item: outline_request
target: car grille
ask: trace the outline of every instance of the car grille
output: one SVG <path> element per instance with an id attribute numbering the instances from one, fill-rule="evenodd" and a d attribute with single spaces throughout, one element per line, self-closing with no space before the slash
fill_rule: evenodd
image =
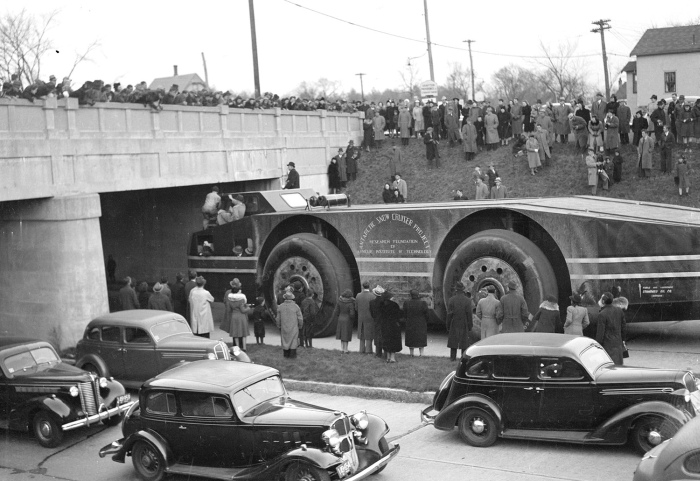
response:
<path id="1" fill-rule="evenodd" d="M 230 360 L 230 354 L 228 349 L 225 343 L 222 342 L 218 342 L 215 347 L 214 349 L 214 353 L 217 359 Z"/>
<path id="2" fill-rule="evenodd" d="M 354 442 L 352 434 L 353 430 L 348 417 L 344 416 L 334 422 L 331 427 L 337 431 L 339 435 L 341 441 L 339 447 L 340 451 L 344 453 L 351 452 L 354 448 Z"/>
<path id="3" fill-rule="evenodd" d="M 93 377 L 91 382 L 85 382 L 79 383 L 79 387 L 81 403 L 84 412 L 88 415 L 98 414 L 98 402 L 102 402 L 99 396 L 99 382 L 97 378 Z"/>

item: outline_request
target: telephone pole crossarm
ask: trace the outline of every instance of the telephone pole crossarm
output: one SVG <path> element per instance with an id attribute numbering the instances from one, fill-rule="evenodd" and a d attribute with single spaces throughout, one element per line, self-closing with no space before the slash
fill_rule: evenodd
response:
<path id="1" fill-rule="evenodd" d="M 608 70 L 608 63 L 606 51 L 605 40 L 604 34 L 605 30 L 609 30 L 611 27 L 608 22 L 610 22 L 610 19 L 602 19 L 597 21 L 592 22 L 593 25 L 597 25 L 599 27 L 590 31 L 593 33 L 600 33 L 601 37 L 602 51 L 604 70 L 605 83 L 606 97 L 608 100 L 610 97 L 610 86 Z"/>

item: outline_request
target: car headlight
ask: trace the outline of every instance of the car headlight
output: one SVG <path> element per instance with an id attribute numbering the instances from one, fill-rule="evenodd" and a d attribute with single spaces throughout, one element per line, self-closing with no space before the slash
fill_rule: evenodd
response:
<path id="1" fill-rule="evenodd" d="M 105 377 L 101 377 L 99 380 L 99 386 L 102 388 L 106 388 L 108 385 L 108 381 Z"/>
<path id="2" fill-rule="evenodd" d="M 239 347 L 235 345 L 230 348 L 232 355 L 236 357 L 240 355 L 241 351 Z"/>
<path id="3" fill-rule="evenodd" d="M 369 419 L 365 412 L 361 411 L 361 412 L 355 414 L 351 417 L 351 421 L 356 428 L 362 431 L 366 429 L 369 423 Z"/>
<path id="4" fill-rule="evenodd" d="M 337 447 L 340 443 L 340 439 L 339 434 L 335 429 L 330 429 L 322 433 L 322 439 L 329 447 L 333 448 Z"/>
<path id="5" fill-rule="evenodd" d="M 217 358 L 215 354 L 210 352 L 210 353 L 207 354 L 207 358 L 211 360 L 216 360 Z"/>
<path id="6" fill-rule="evenodd" d="M 73 397 L 78 397 L 79 395 L 79 390 L 77 386 L 71 386 L 69 390 L 70 395 Z"/>

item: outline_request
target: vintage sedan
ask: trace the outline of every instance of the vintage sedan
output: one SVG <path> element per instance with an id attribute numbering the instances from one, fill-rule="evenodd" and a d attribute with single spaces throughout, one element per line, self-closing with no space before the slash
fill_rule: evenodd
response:
<path id="1" fill-rule="evenodd" d="M 700 417 L 696 417 L 681 428 L 671 440 L 665 442 L 648 452 L 641 460 L 635 472 L 633 481 L 664 481 L 687 480 L 700 480 Z"/>
<path id="2" fill-rule="evenodd" d="M 76 354 L 76 366 L 102 376 L 109 376 L 119 379 L 125 386 L 138 389 L 143 382 L 180 362 L 207 359 L 250 362 L 249 356 L 236 346 L 229 349 L 225 342 L 201 337 L 194 335 L 188 323 L 181 315 L 166 311 L 150 310 L 128 310 L 107 314 L 93 319 L 85 329 L 83 338 L 77 343 Z"/>
<path id="3" fill-rule="evenodd" d="M 700 395 L 696 379 L 691 371 L 616 366 L 602 347 L 592 339 L 561 334 L 523 333 L 492 336 L 469 347 L 455 372 L 450 373 L 443 381 L 434 397 L 432 405 L 422 411 L 422 420 L 442 430 L 452 430 L 457 425 L 462 440 L 473 446 L 484 447 L 492 445 L 498 437 L 589 444 L 624 444 L 629 440 L 639 451 L 646 452 L 671 437 L 700 410 Z"/>
<path id="4" fill-rule="evenodd" d="M 191 476 L 241 480 L 325 481 L 336 479 L 355 481 L 380 471 L 399 452 L 399 447 L 386 441 L 389 428 L 381 418 L 362 411 L 349 416 L 341 412 L 293 400 L 289 397 L 277 370 L 266 366 L 247 364 L 218 363 L 214 361 L 198 361 L 178 366 L 144 383 L 139 393 L 139 404 L 128 412 L 122 425 L 123 438 L 103 448 L 99 453 L 101 457 L 111 454 L 114 461 L 125 463 L 125 456 L 131 456 L 135 470 L 143 480 L 159 481 L 165 473 L 179 473 Z"/>
<path id="5" fill-rule="evenodd" d="M 120 383 L 85 371 L 62 361 L 50 343 L 35 339 L 11 337 L 2 337 L 0 341 L 0 427 L 23 431 L 31 430 L 39 443 L 45 447 L 56 447 L 62 442 L 64 432 L 100 422 L 109 426 L 118 424 L 122 418 L 122 414 L 135 404 Z"/>

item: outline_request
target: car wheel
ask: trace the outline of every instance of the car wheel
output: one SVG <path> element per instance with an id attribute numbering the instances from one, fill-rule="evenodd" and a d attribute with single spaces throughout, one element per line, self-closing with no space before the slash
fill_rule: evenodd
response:
<path id="1" fill-rule="evenodd" d="M 42 447 L 52 448 L 58 446 L 61 442 L 63 438 L 63 431 L 59 425 L 47 411 L 39 411 L 33 418 L 32 424 L 34 435 L 37 440 Z"/>
<path id="2" fill-rule="evenodd" d="M 321 305 L 316 318 L 314 336 L 323 337 L 335 334 L 337 322 L 333 315 L 340 294 L 346 289 L 353 289 L 352 276 L 347 262 L 338 248 L 328 240 L 316 234 L 301 233 L 285 238 L 274 247 L 265 264 L 263 275 L 267 305 L 277 307 L 276 294 L 282 290 L 282 286 L 297 281 L 301 282 L 306 293 L 311 288 L 317 295 Z"/>
<path id="3" fill-rule="evenodd" d="M 109 427 L 116 426 L 123 420 L 124 416 L 123 412 L 122 414 L 116 415 L 114 415 L 106 419 L 102 420 L 102 424 Z"/>
<path id="4" fill-rule="evenodd" d="M 150 443 L 143 441 L 137 441 L 132 448 L 132 459 L 134 467 L 140 478 L 146 481 L 160 481 L 163 477 L 165 470 L 165 462 L 160 452 Z"/>
<path id="5" fill-rule="evenodd" d="M 82 369 L 93 374 L 94 374 L 99 377 L 103 377 L 103 376 L 100 372 L 96 366 L 90 363 L 88 363 L 84 365 L 83 364 Z"/>
<path id="6" fill-rule="evenodd" d="M 459 433 L 462 440 L 471 446 L 480 447 L 487 447 L 494 444 L 498 435 L 498 423 L 492 415 L 481 409 L 473 408 L 465 410 L 460 416 L 458 421 Z"/>
<path id="7" fill-rule="evenodd" d="M 380 440 L 378 444 L 380 451 L 382 455 L 389 451 L 389 445 L 385 437 L 383 436 Z M 372 474 L 372 475 L 376 475 L 383 471 L 386 467 L 387 466 L 386 464 L 373 473 Z"/>
<path id="8" fill-rule="evenodd" d="M 540 249 L 526 237 L 508 230 L 492 229 L 480 232 L 464 240 L 453 252 L 446 266 L 443 282 L 443 291 L 444 299 L 449 299 L 454 285 L 461 281 L 477 303 L 479 299 L 478 294 L 480 289 L 492 286 L 496 288 L 496 295 L 499 299 L 506 291 L 505 287 L 513 281 L 521 290 L 531 313 L 536 312 L 542 300 L 548 295 L 558 296 L 557 279 L 549 261 Z"/>
<path id="9" fill-rule="evenodd" d="M 296 463 L 286 469 L 284 480 L 287 481 L 330 481 L 330 476 L 327 471 L 311 465 L 299 463 Z"/>
<path id="10" fill-rule="evenodd" d="M 632 432 L 631 441 L 634 448 L 641 453 L 644 454 L 673 436 L 680 429 L 678 425 L 671 420 L 658 416 L 644 416 L 635 422 Z"/>

